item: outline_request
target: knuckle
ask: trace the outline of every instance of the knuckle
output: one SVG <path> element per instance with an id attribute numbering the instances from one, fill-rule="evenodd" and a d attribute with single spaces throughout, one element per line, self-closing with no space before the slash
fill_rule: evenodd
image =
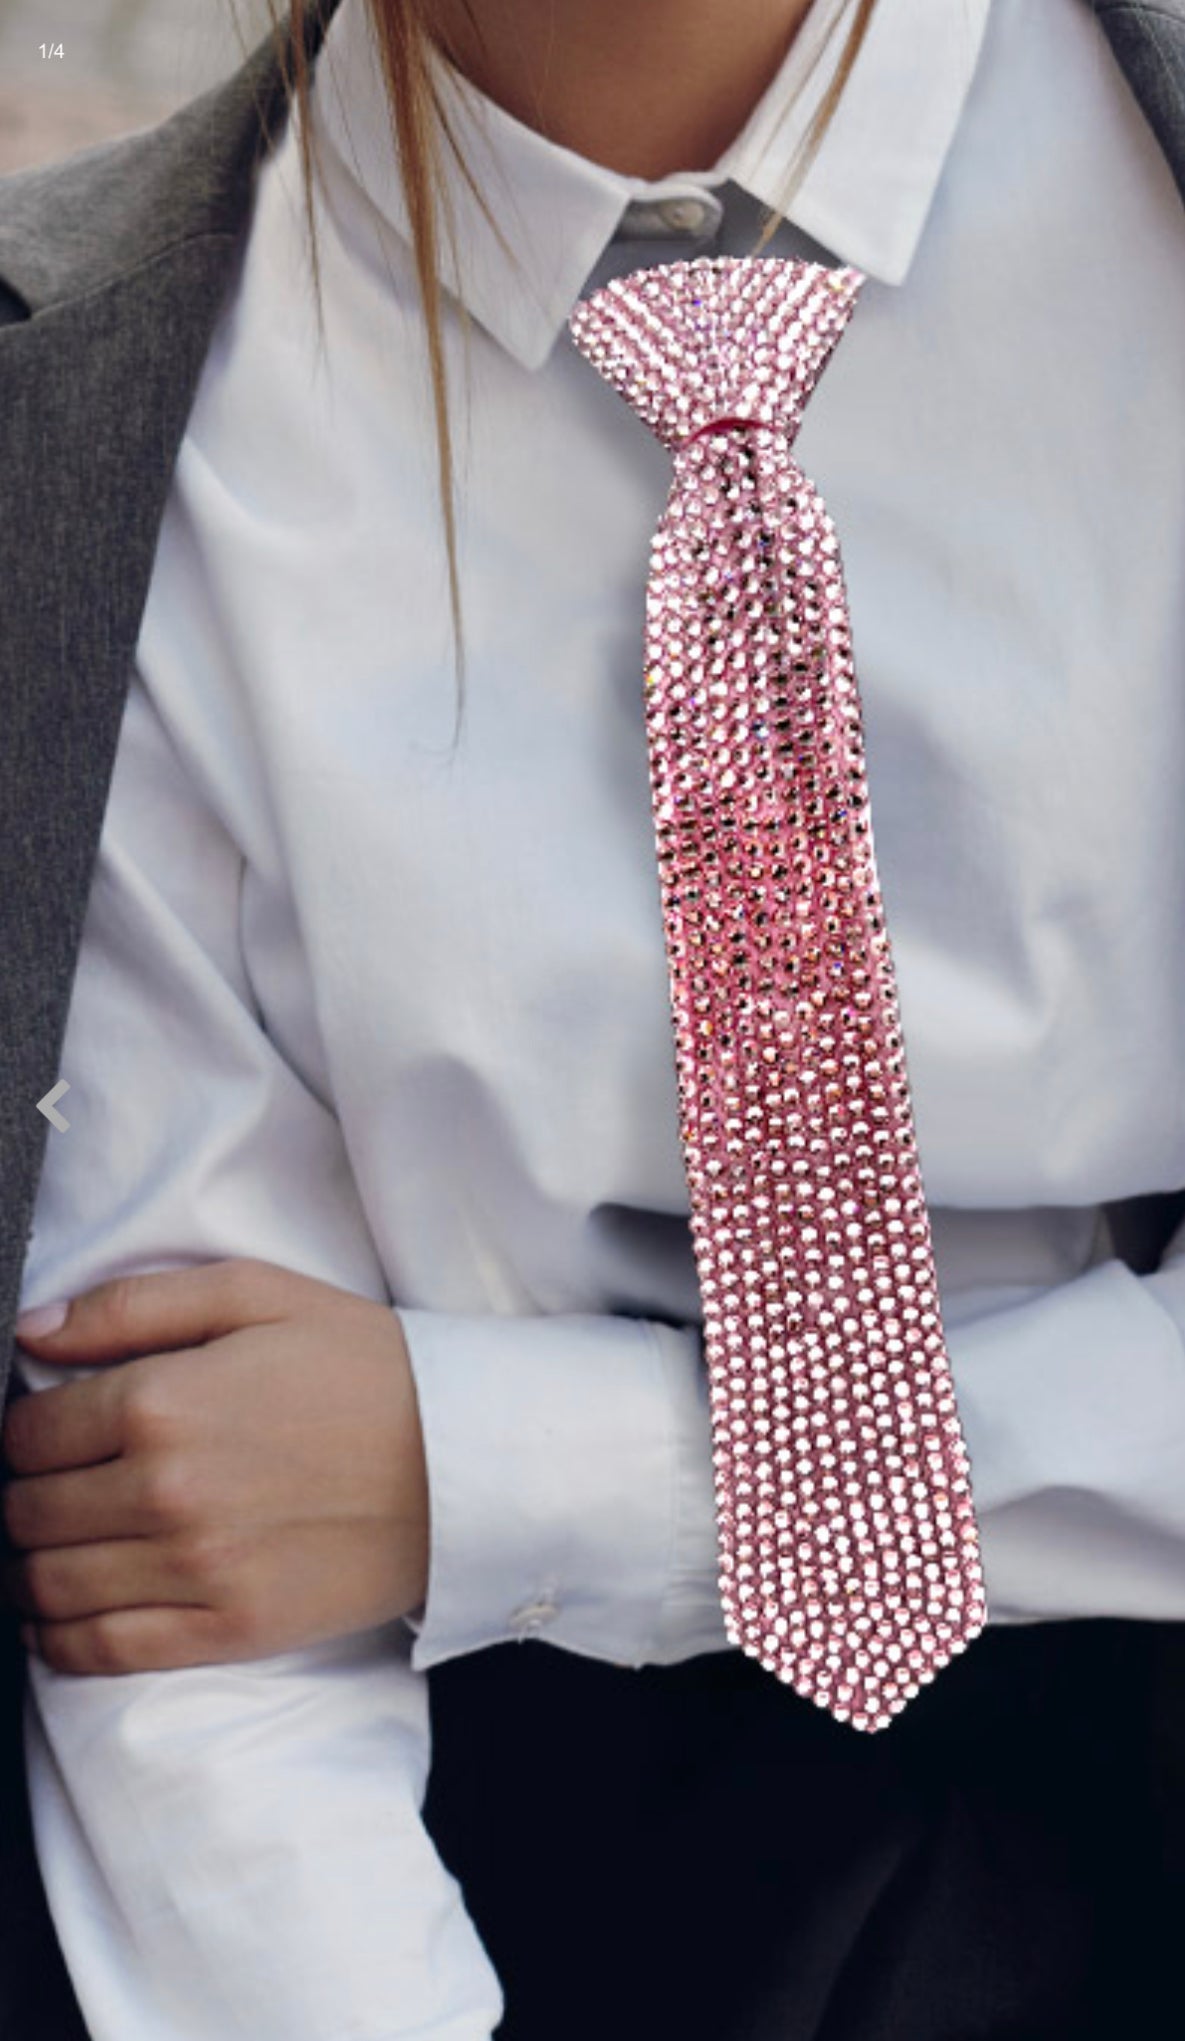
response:
<path id="1" fill-rule="evenodd" d="M 127 1276 L 118 1276 L 111 1279 L 100 1287 L 95 1296 L 95 1301 L 101 1311 L 105 1328 L 116 1337 L 131 1334 L 136 1319 L 136 1280 Z"/>
<path id="2" fill-rule="evenodd" d="M 186 1536 L 179 1544 L 177 1553 L 178 1561 L 185 1575 L 192 1584 L 208 1592 L 218 1589 L 232 1575 L 234 1568 L 234 1553 L 229 1541 L 214 1534 L 197 1532 Z"/>
<path id="3" fill-rule="evenodd" d="M 225 1264 L 225 1280 L 228 1298 L 232 1311 L 245 1319 L 281 1306 L 284 1287 L 284 1272 L 273 1265 L 257 1258 L 236 1258 Z"/>
<path id="4" fill-rule="evenodd" d="M 197 1498 L 195 1484 L 183 1462 L 173 1455 L 158 1455 L 144 1463 L 141 1476 L 140 1501 L 143 1514 L 151 1529 L 159 1531 L 186 1530 L 194 1523 L 197 1513 Z"/>
<path id="5" fill-rule="evenodd" d="M 233 1658 L 249 1659 L 259 1649 L 261 1629 L 258 1612 L 252 1600 L 238 1600 L 220 1612 L 218 1630 L 221 1647 Z"/>
<path id="6" fill-rule="evenodd" d="M 134 1450 L 151 1450 L 168 1442 L 173 1432 L 172 1413 L 158 1383 L 141 1378 L 126 1388 L 123 1404 L 123 1431 L 126 1444 Z"/>
<path id="7" fill-rule="evenodd" d="M 134 1669 L 120 1630 L 100 1614 L 89 1621 L 86 1627 L 85 1657 L 90 1666 L 99 1673 L 118 1674 Z"/>

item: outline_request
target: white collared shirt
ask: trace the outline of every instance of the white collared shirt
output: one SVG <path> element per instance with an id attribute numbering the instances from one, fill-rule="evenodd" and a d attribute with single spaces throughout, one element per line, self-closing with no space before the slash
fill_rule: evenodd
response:
<path id="1" fill-rule="evenodd" d="M 444 333 L 458 422 L 461 575 L 468 653 L 466 728 L 453 760 L 451 647 L 420 318 L 384 103 L 361 0 L 344 0 L 316 72 L 326 353 L 318 354 L 293 130 L 264 169 L 244 264 L 208 358 L 161 532 L 62 1054 L 71 1129 L 50 1139 L 21 1304 L 74 1294 L 112 1275 L 251 1254 L 394 1303 L 407 1330 L 425 1426 L 432 1508 L 431 1583 L 423 1619 L 261 1664 L 73 1681 L 34 1663 L 28 1742 L 37 1843 L 55 1920 L 94 2041 L 486 2041 L 502 2010 L 499 1982 L 418 1818 L 429 1761 L 425 1668 L 513 1635 L 632 1666 L 726 1647 L 716 1596 L 712 1483 L 641 712 L 640 653 L 648 543 L 668 486 L 668 456 L 571 347 L 564 321 L 581 292 L 643 262 L 750 249 L 828 74 L 807 29 L 716 172 L 627 180 L 555 147 L 465 89 L 461 134 L 519 266 L 457 188 L 457 255 Z M 1102 1614 L 1185 1619 L 1185 1247 L 1160 1276 L 1139 1278 L 1112 1255 L 1101 1203 L 1185 1183 L 1185 220 L 1166 168 L 1082 0 L 880 0 L 865 50 L 773 255 L 825 249 L 869 278 L 797 442 L 841 533 L 861 680 L 872 809 L 949 1345 L 970 1452 L 995 1621 Z"/>

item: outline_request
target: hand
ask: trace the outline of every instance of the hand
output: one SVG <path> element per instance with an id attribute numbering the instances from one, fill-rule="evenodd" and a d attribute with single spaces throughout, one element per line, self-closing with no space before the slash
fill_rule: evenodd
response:
<path id="1" fill-rule="evenodd" d="M 25 1641 L 61 1672 L 113 1674 L 264 1657 L 383 1623 L 419 1607 L 427 1593 L 428 1491 L 416 1394 L 402 1327 L 392 1308 L 265 1262 L 232 1259 L 186 1270 L 116 1279 L 74 1298 L 62 1329 L 37 1338 L 17 1330 L 21 1347 L 50 1364 L 124 1362 L 83 1380 L 24 1395 L 9 1406 L 2 1443 L 14 1476 L 3 1497 L 4 1521 L 17 1555 L 6 1570 L 11 1599 L 30 1620 Z"/>

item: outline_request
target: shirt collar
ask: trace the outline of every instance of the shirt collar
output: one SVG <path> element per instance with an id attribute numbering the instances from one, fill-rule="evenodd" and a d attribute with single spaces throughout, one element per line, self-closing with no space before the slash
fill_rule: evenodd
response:
<path id="1" fill-rule="evenodd" d="M 682 195 L 732 182 L 764 206 L 782 200 L 801 141 L 836 70 L 854 0 L 816 1 L 785 60 L 741 132 L 712 169 L 651 182 L 626 177 L 562 148 L 521 123 L 440 62 L 438 72 L 459 145 L 512 252 L 503 247 L 446 146 L 441 165 L 455 227 L 455 245 L 442 233 L 438 271 L 441 283 L 502 346 L 527 369 L 542 366 L 630 202 Z M 836 255 L 886 284 L 899 284 L 909 271 L 973 77 L 991 0 L 880 0 L 828 132 L 789 210 L 789 219 Z M 344 0 L 331 22 L 316 70 L 313 99 L 316 146 L 329 148 L 398 235 L 409 239 L 409 222 L 393 148 L 383 74 L 365 0 Z"/>

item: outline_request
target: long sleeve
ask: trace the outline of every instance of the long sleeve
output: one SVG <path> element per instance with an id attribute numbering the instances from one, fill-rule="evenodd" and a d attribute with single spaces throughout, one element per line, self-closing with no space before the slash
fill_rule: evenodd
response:
<path id="1" fill-rule="evenodd" d="M 416 1383 L 429 1472 L 432 1530 L 426 1605 L 409 1624 L 417 1636 L 412 1664 L 425 1668 L 489 1644 L 535 1635 L 572 1652 L 626 1665 L 666 1662 L 728 1646 L 716 1586 L 715 1527 L 706 1387 L 698 1330 L 612 1316 L 467 1317 L 402 1309 Z"/>
<path id="2" fill-rule="evenodd" d="M 1111 1616 L 1180 1621 L 1185 1611 L 1185 1271 L 1178 1272 L 1174 1320 L 1159 1276 L 1137 1277 L 1119 1260 L 1110 1260 L 1032 1302 L 956 1327 L 950 1341 L 961 1408 L 964 1414 L 983 1539 L 990 1614 L 999 1620 Z"/>
<path id="3" fill-rule="evenodd" d="M 407 1632 L 399 1624 L 260 1662 L 113 1678 L 70 1678 L 32 1660 L 27 1742 L 36 1839 L 52 1911 L 92 2041 L 377 2041 L 430 2034 L 437 2041 L 486 2041 L 501 2012 L 501 1989 L 466 1911 L 419 1818 L 430 1757 L 426 1683 L 409 1665 Z M 239 939 L 242 857 L 195 792 L 143 688 L 132 684 L 63 1051 L 71 1126 L 52 1136 L 21 1299 L 25 1306 L 72 1294 L 110 1276 L 236 1254 L 259 1255 L 384 1301 L 387 1292 L 333 1116 L 268 1039 L 255 1010 Z M 29 1386 L 46 1387 L 56 1371 L 24 1361 Z"/>
<path id="4" fill-rule="evenodd" d="M 434 1507 L 429 1593 L 418 1619 L 414 1664 L 427 1666 L 513 1635 L 539 1635 L 557 1646 L 625 1663 L 668 1663 L 727 1646 L 716 1589 L 715 1511 L 708 1404 L 698 1335 L 692 1330 L 601 1321 L 468 1320 L 404 1312 L 425 1429 Z M 1004 1622 L 1094 1616 L 1185 1618 L 1185 1234 L 1159 1274 L 1140 1279 L 1115 1258 L 1008 1308 L 949 1320 L 947 1334 L 971 1459 L 992 1619 Z M 600 1398 L 609 1369 L 615 1394 Z"/>

